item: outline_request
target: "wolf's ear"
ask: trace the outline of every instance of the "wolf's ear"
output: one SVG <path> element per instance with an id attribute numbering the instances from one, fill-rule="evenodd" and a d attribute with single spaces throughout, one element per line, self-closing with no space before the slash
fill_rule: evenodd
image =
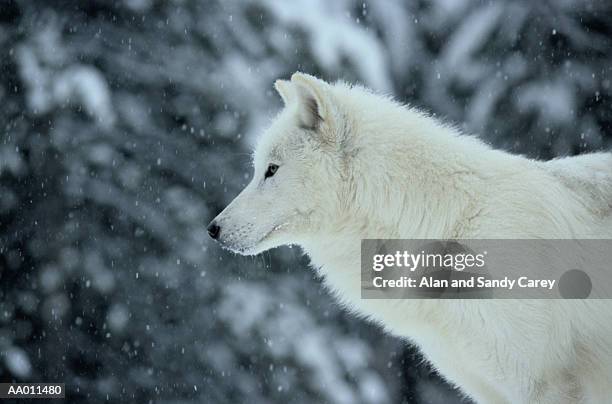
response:
<path id="1" fill-rule="evenodd" d="M 329 116 L 330 108 L 330 101 L 329 84 L 315 77 L 302 73 L 297 72 L 292 75 L 291 82 L 293 84 L 296 100 L 298 104 L 298 115 L 301 125 L 306 128 L 316 130 L 323 121 Z"/>
<path id="2" fill-rule="evenodd" d="M 293 100 L 294 96 L 294 91 L 292 83 L 286 80 L 279 80 L 281 79 L 275 81 L 274 86 L 276 90 L 281 97 L 285 105 L 289 105 L 292 100 Z"/>

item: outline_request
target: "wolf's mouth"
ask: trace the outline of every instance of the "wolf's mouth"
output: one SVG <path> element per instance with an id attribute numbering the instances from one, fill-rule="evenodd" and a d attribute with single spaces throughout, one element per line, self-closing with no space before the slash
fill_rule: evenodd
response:
<path id="1" fill-rule="evenodd" d="M 255 255 L 262 251 L 259 247 L 267 241 L 275 234 L 280 230 L 288 225 L 287 221 L 274 226 L 268 231 L 258 240 L 248 245 L 239 245 L 240 239 L 236 239 L 230 235 L 227 240 L 218 240 L 221 246 L 225 249 L 241 255 Z"/>

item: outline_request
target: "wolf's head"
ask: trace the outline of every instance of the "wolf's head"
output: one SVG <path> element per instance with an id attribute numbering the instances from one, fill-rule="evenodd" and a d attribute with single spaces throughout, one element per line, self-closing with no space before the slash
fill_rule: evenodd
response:
<path id="1" fill-rule="evenodd" d="M 275 87 L 286 105 L 261 138 L 256 148 L 253 161 L 254 169 L 253 179 L 247 186 L 208 226 L 208 233 L 226 248 L 244 254 L 255 254 L 279 245 L 298 243 L 304 237 L 312 237 L 312 233 L 322 227 L 339 208 L 345 192 L 347 169 L 343 163 L 347 148 L 345 143 L 350 131 L 350 124 L 336 102 L 332 85 L 314 77 L 296 72 L 289 81 L 277 80 Z"/>

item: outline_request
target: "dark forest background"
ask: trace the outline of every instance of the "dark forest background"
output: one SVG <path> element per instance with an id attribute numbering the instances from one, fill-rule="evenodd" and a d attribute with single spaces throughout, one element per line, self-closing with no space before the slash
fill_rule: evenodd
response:
<path id="1" fill-rule="evenodd" d="M 442 383 L 407 343 L 383 334 L 380 328 L 357 318 L 335 304 L 298 249 L 282 248 L 252 259 L 227 254 L 207 239 L 205 225 L 250 180 L 250 145 L 282 105 L 271 84 L 299 69 L 326 79 L 359 82 L 434 113 L 500 148 L 542 159 L 610 148 L 612 115 L 612 4 L 608 1 L 474 1 L 470 0 L 394 1 L 237 0 L 11 1 L 0 1 L 0 381 L 66 382 L 69 403 L 399 403 L 450 403 L 457 394 Z"/>

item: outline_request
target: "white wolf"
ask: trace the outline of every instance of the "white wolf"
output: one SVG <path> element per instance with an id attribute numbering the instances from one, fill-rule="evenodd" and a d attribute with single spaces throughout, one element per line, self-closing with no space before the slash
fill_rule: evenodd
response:
<path id="1" fill-rule="evenodd" d="M 600 153 L 541 162 L 492 149 L 475 138 L 466 136 L 426 115 L 362 88 L 341 83 L 330 84 L 303 73 L 295 73 L 289 81 L 276 81 L 275 86 L 286 106 L 260 140 L 254 155 L 254 177 L 248 186 L 209 224 L 209 233 L 227 248 L 243 254 L 255 254 L 279 245 L 296 244 L 301 246 L 344 305 L 382 324 L 391 333 L 411 339 L 445 378 L 479 403 L 612 403 L 612 305 L 603 300 L 369 300 L 360 298 L 360 240 L 366 238 L 456 239 L 612 237 L 612 154 Z"/>

